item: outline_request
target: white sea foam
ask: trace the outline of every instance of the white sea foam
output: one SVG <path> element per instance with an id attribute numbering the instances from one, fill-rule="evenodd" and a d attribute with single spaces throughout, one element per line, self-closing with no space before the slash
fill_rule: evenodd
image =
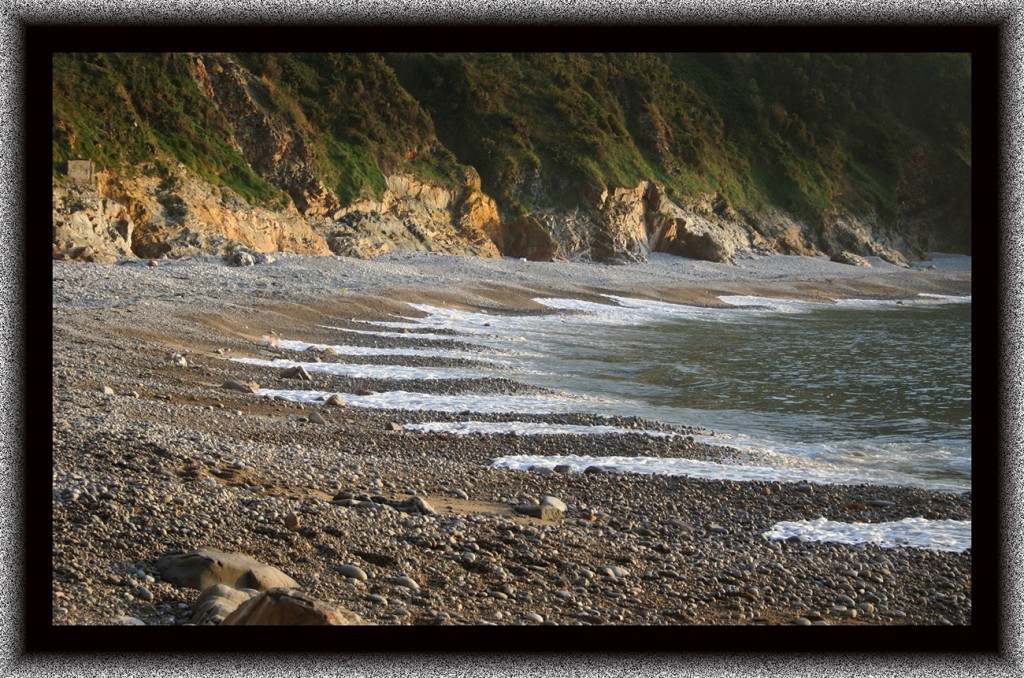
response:
<path id="1" fill-rule="evenodd" d="M 895 309 L 911 307 L 932 306 L 936 304 L 961 303 L 972 303 L 972 296 L 958 296 L 921 293 L 915 297 L 896 299 L 836 299 L 836 306 L 843 308 L 864 309 L 876 308 L 881 309 Z"/>
<path id="2" fill-rule="evenodd" d="M 527 471 L 533 467 L 553 468 L 557 465 L 567 464 L 579 472 L 592 465 L 612 472 L 682 476 L 714 480 L 782 482 L 807 482 L 820 485 L 837 484 L 855 485 L 864 483 L 884 485 L 904 485 L 903 478 L 895 476 L 891 473 L 875 473 L 854 467 L 808 463 L 774 466 L 755 464 L 729 464 L 681 458 L 559 455 L 514 455 L 495 459 L 494 463 L 496 467 Z"/>
<path id="3" fill-rule="evenodd" d="M 972 296 L 966 296 L 946 295 L 931 293 L 919 293 L 918 296 L 923 297 L 930 298 L 951 303 L 972 303 Z"/>
<path id="4" fill-rule="evenodd" d="M 353 364 L 330 362 L 300 362 L 282 359 L 269 360 L 254 358 L 231 358 L 232 361 L 249 364 L 284 369 L 300 366 L 310 372 L 325 373 L 356 378 L 406 380 L 474 379 L 490 376 L 490 373 L 477 369 L 442 367 L 412 367 L 396 365 Z"/>
<path id="5" fill-rule="evenodd" d="M 345 393 L 338 393 L 350 407 L 378 409 L 395 409 L 419 411 L 490 413 L 519 413 L 542 414 L 586 412 L 602 401 L 567 395 L 563 397 L 553 396 L 452 394 L 436 394 L 402 391 L 388 391 L 364 396 Z M 321 403 L 335 393 L 311 390 L 258 389 L 257 395 L 279 398 L 296 402 Z"/>
<path id="6" fill-rule="evenodd" d="M 669 432 L 644 430 L 604 425 L 572 425 L 517 421 L 511 422 L 497 422 L 465 421 L 463 422 L 431 422 L 415 424 L 403 424 L 404 429 L 410 430 L 437 433 L 449 433 L 458 435 L 481 434 L 549 435 L 556 434 L 587 435 L 605 435 L 638 434 L 650 437 L 675 437 L 681 434 Z"/>
<path id="7" fill-rule="evenodd" d="M 971 460 L 942 448 L 941 442 L 851 440 L 826 443 L 783 442 L 740 434 L 717 432 L 711 435 L 693 435 L 695 441 L 712 445 L 724 445 L 748 454 L 749 458 L 774 467 L 790 469 L 793 474 L 830 477 L 845 473 L 849 482 L 896 486 L 917 487 L 930 490 L 962 492 L 970 489 L 970 482 Z"/>
<path id="8" fill-rule="evenodd" d="M 478 352 L 448 349 L 390 347 L 386 348 L 362 346 L 321 344 L 276 338 L 277 345 L 283 349 L 303 352 L 311 349 L 318 350 L 330 349 L 340 354 L 352 356 L 375 356 L 379 355 L 452 358 L 467 359 L 485 362 L 499 362 Z"/>
<path id="9" fill-rule="evenodd" d="M 921 293 L 914 297 L 894 299 L 861 299 L 845 298 L 837 299 L 834 303 L 803 300 L 781 299 L 747 295 L 727 295 L 719 296 L 720 300 L 732 306 L 749 310 L 783 313 L 806 313 L 815 310 L 838 307 L 855 309 L 870 308 L 901 308 L 942 303 L 971 303 L 971 296 L 957 296 L 926 293 Z"/>
<path id="10" fill-rule="evenodd" d="M 429 341 L 450 341 L 454 340 L 466 343 L 473 343 L 468 341 L 465 335 L 456 335 L 444 333 L 417 332 L 413 333 L 405 331 L 391 330 L 370 330 L 347 328 L 325 325 L 321 325 L 320 327 L 337 331 L 349 333 L 382 337 L 407 339 L 412 338 Z M 419 327 L 418 323 L 401 323 L 410 329 Z M 377 325 L 376 323 L 368 323 L 366 324 Z"/>
<path id="11" fill-rule="evenodd" d="M 794 537 L 804 541 L 831 542 L 850 544 L 876 544 L 887 548 L 900 547 L 909 547 L 941 551 L 961 552 L 971 547 L 972 521 L 936 520 L 915 517 L 893 522 L 871 523 L 843 523 L 820 518 L 808 521 L 788 521 L 775 524 L 770 531 L 763 533 L 763 537 L 774 540 L 783 540 Z"/>
<path id="12" fill-rule="evenodd" d="M 723 302 L 732 306 L 749 310 L 770 311 L 780 313 L 806 313 L 816 309 L 829 307 L 828 303 L 787 299 L 783 299 L 746 295 L 723 295 L 718 297 Z"/>

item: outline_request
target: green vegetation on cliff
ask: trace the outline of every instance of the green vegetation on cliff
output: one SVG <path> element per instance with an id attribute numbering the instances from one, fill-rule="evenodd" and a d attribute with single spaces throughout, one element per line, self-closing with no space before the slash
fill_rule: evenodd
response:
<path id="1" fill-rule="evenodd" d="M 93 159 L 99 168 L 129 171 L 141 163 L 151 163 L 157 175 L 165 175 L 162 165 L 166 159 L 182 163 L 213 183 L 231 188 L 248 201 L 273 205 L 283 199 L 282 191 L 257 176 L 239 150 L 232 146 L 230 121 L 200 90 L 190 72 L 188 57 L 178 54 L 105 53 L 85 54 L 54 54 L 53 77 L 53 170 L 58 173 L 69 158 Z"/>
<path id="2" fill-rule="evenodd" d="M 359 196 L 380 195 L 387 174 L 405 171 L 450 187 L 464 181 L 466 164 L 477 168 L 485 191 L 510 215 L 541 207 L 574 206 L 603 187 L 633 186 L 642 180 L 658 180 L 676 200 L 717 191 L 742 214 L 753 214 L 769 205 L 783 208 L 816 230 L 836 211 L 875 217 L 884 229 L 935 228 L 949 245 L 965 251 L 970 244 L 971 64 L 968 54 L 583 54 L 537 53 L 268 54 L 248 53 L 231 56 L 268 88 L 272 109 L 302 136 L 311 152 L 311 169 L 343 204 Z M 233 141 L 232 122 L 198 84 L 191 54 L 58 54 L 54 55 L 53 156 L 55 173 L 71 157 L 90 157 L 102 168 L 121 170 L 141 162 L 173 160 L 259 204 L 273 204 L 283 198 L 282 188 L 256 173 Z"/>

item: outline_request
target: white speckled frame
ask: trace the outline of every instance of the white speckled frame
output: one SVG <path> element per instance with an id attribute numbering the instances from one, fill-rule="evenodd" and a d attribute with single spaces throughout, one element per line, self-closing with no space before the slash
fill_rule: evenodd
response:
<path id="1" fill-rule="evenodd" d="M 90 2 L 29 2 L 5 3 L 2 30 L 2 182 L 5 190 L 0 294 L 6 311 L 0 327 L 3 393 L 0 435 L 3 525 L 2 568 L 6 585 L 0 588 L 5 673 L 12 675 L 386 675 L 729 676 L 875 675 L 880 676 L 1021 675 L 1022 618 L 1020 561 L 1020 468 L 1024 434 L 1020 388 L 1022 263 L 1020 134 L 1021 10 L 1009 3 L 936 2 L 920 9 L 893 2 L 739 2 L 485 1 L 469 5 L 420 1 L 223 3 L 152 1 L 127 5 L 109 0 Z M 39 297 L 47 279 L 43 248 L 48 248 L 39 175 L 26 173 L 49 163 L 30 162 L 35 148 L 48 156 L 43 102 L 27 100 L 26 66 L 32 78 L 44 73 L 22 32 L 25 25 L 51 22 L 58 27 L 98 21 L 108 23 L 124 42 L 105 40 L 113 34 L 80 29 L 81 49 L 136 49 L 144 38 L 151 49 L 228 49 L 210 41 L 218 35 L 239 50 L 246 31 L 224 27 L 208 33 L 195 30 L 199 23 L 236 21 L 282 26 L 272 41 L 252 40 L 249 50 L 376 49 L 456 50 L 468 45 L 519 50 L 806 50 L 905 49 L 898 26 L 939 21 L 953 32 L 972 24 L 1001 25 L 1000 79 L 1003 85 L 999 159 L 984 153 L 985 129 L 975 127 L 976 170 L 1003 189 L 999 213 L 994 207 L 996 187 L 976 184 L 975 238 L 981 252 L 1000 251 L 1003 278 L 974 296 L 1003 291 L 988 304 L 995 315 L 978 314 L 989 342 L 996 334 L 988 324 L 1001 315 L 1003 351 L 978 364 L 991 367 L 999 357 L 1004 388 L 998 405 L 1004 415 L 1002 441 L 975 449 L 1001 452 L 999 477 L 1003 511 L 1000 534 L 990 534 L 1002 547 L 1000 653 L 950 654 L 876 654 L 872 635 L 836 628 L 809 636 L 804 629 L 603 629 L 563 635 L 556 629 L 452 629 L 448 635 L 414 627 L 362 633 L 309 650 L 307 641 L 325 636 L 255 629 L 220 636 L 215 645 L 228 653 L 210 654 L 201 638 L 210 629 L 83 629 L 85 638 L 105 638 L 99 647 L 48 645 L 49 652 L 25 653 L 24 644 L 34 638 L 23 624 L 26 608 L 50 602 L 46 586 L 26 590 L 20 583 L 26 566 L 46 567 L 49 555 L 24 549 L 27 535 L 48 523 L 45 480 L 24 452 L 42 438 L 48 410 L 36 370 L 46 356 L 34 355 L 42 343 L 23 341 L 26 333 L 45 342 L 46 320 Z M 896 628 L 885 633 L 908 642 L 933 630 Z M 613 23 L 596 43 L 584 23 Z M 505 26 L 494 37 L 468 22 Z M 568 23 L 545 34 L 528 25 Z M 948 650 L 936 628 L 933 652 Z M 410 22 L 423 25 L 412 31 L 387 28 Z M 832 34 L 838 21 L 850 25 L 843 33 Z M 33 134 L 27 152 L 22 145 L 25 133 Z M 302 647 L 299 654 L 267 652 Z M 87 48 L 89 35 L 105 38 Z M 162 24 L 152 34 L 143 25 Z M 327 23 L 349 24 L 327 31 Z"/>

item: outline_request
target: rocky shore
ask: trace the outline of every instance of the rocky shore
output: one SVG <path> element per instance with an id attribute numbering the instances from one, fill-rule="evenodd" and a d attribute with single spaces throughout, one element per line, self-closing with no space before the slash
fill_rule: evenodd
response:
<path id="1" fill-rule="evenodd" d="M 539 389 L 507 379 L 396 382 L 314 373 L 304 382 L 273 368 L 234 362 L 231 357 L 295 357 L 264 338 L 275 334 L 313 343 L 330 341 L 332 327 L 416 312 L 406 301 L 507 313 L 538 312 L 531 298 L 548 293 L 586 298 L 605 292 L 708 305 L 727 292 L 816 299 L 846 296 L 900 297 L 916 293 L 970 295 L 969 258 L 938 258 L 927 267 L 905 268 L 874 260 L 871 268 L 844 266 L 821 258 L 769 257 L 725 265 L 671 258 L 632 267 L 394 254 L 373 260 L 287 256 L 257 266 L 231 267 L 218 260 L 88 264 L 53 261 L 53 624 L 63 625 L 231 623 L 231 610 L 267 586 L 228 585 L 245 593 L 212 612 L 202 591 L 169 573 L 166 557 L 205 548 L 248 557 L 285 575 L 286 590 L 337 613 L 333 622 L 384 625 L 840 625 L 966 625 L 972 622 L 972 554 L 768 539 L 762 535 L 778 521 L 816 519 L 867 523 L 914 518 L 970 520 L 972 496 L 896 487 L 717 481 L 620 473 L 515 471 L 492 467 L 494 458 L 516 454 L 679 457 L 737 462 L 735 451 L 694 441 L 683 428 L 672 439 L 633 435 L 450 435 L 410 430 L 404 426 L 427 421 L 502 420 L 504 415 L 406 411 L 288 402 L 225 386 L 233 381 L 275 389 L 307 388 L 348 393 L 389 391 L 535 393 Z M 582 414 L 518 415 L 517 420 L 668 430 L 657 422 Z M 429 345 L 412 333 L 399 337 L 364 336 L 352 341 L 385 348 Z M 428 365 L 453 364 L 450 359 L 382 355 L 359 362 Z M 346 361 L 346 356 L 319 353 L 323 361 Z"/>

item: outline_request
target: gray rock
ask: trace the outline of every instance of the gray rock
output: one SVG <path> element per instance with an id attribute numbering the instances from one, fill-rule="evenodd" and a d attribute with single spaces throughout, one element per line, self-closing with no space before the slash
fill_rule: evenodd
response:
<path id="1" fill-rule="evenodd" d="M 142 626 L 147 625 L 143 621 L 137 618 L 125 615 L 119 615 L 112 620 L 113 625 L 136 626 Z"/>
<path id="2" fill-rule="evenodd" d="M 155 565 L 164 581 L 183 587 L 204 590 L 217 584 L 224 584 L 238 589 L 247 588 L 263 591 L 273 588 L 297 588 L 298 584 L 290 577 L 276 568 L 259 562 L 248 556 L 238 553 L 228 553 L 205 547 L 188 553 L 168 555 L 162 558 Z"/>
<path id="3" fill-rule="evenodd" d="M 356 579 L 362 581 L 366 581 L 368 577 L 365 571 L 355 565 L 347 564 L 343 564 L 338 567 L 338 572 L 344 577 Z"/>
<path id="4" fill-rule="evenodd" d="M 434 515 L 438 512 L 425 500 L 419 496 L 413 496 L 405 505 L 422 514 L 429 515 Z"/>
<path id="5" fill-rule="evenodd" d="M 241 267 L 252 266 L 257 263 L 255 257 L 248 252 L 242 251 L 236 251 L 226 256 L 225 260 L 229 265 Z"/>
<path id="6" fill-rule="evenodd" d="M 343 407 L 347 404 L 345 400 L 338 394 L 333 394 L 325 400 L 326 404 L 331 406 L 338 407 Z"/>
<path id="7" fill-rule="evenodd" d="M 287 369 L 282 372 L 282 376 L 286 378 L 294 378 L 306 381 L 311 381 L 312 377 L 302 365 L 298 365 Z"/>
<path id="8" fill-rule="evenodd" d="M 572 466 L 565 464 L 561 464 L 555 466 L 553 470 L 556 473 L 568 475 L 574 472 L 574 470 Z"/>
<path id="9" fill-rule="evenodd" d="M 419 590 L 419 584 L 409 577 L 403 576 L 395 579 L 394 581 L 397 585 L 402 587 L 407 588 L 414 590 Z"/>
<path id="10" fill-rule="evenodd" d="M 327 423 L 323 416 L 319 412 L 313 411 L 308 417 L 308 421 L 315 424 L 325 424 Z"/>
<path id="11" fill-rule="evenodd" d="M 839 251 L 830 256 L 831 261 L 838 263 L 863 267 L 871 267 L 871 264 L 863 257 L 848 251 Z"/>
<path id="12" fill-rule="evenodd" d="M 259 385 L 253 381 L 243 382 L 239 380 L 232 380 L 234 379 L 223 382 L 222 388 L 248 393 L 254 393 L 259 389 Z"/>
<path id="13" fill-rule="evenodd" d="M 540 503 L 541 506 L 549 506 L 563 513 L 567 510 L 567 506 L 563 501 L 556 497 L 552 496 L 542 496 Z"/>
<path id="14" fill-rule="evenodd" d="M 549 505 L 535 504 L 522 504 L 515 508 L 516 512 L 536 518 L 554 521 L 560 520 L 565 512 Z"/>

